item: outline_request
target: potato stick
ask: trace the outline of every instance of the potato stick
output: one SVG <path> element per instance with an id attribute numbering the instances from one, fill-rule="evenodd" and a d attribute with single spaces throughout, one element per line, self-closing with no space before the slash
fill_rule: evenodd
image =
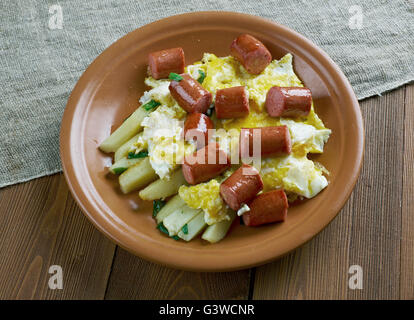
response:
<path id="1" fill-rule="evenodd" d="M 177 210 L 171 214 L 166 217 L 163 221 L 165 228 L 169 231 L 169 235 L 172 236 L 176 235 L 187 222 L 188 222 L 199 213 L 202 211 L 199 209 L 195 209 L 191 208 L 186 205 L 180 208 L 182 209 Z"/>
<path id="2" fill-rule="evenodd" d="M 164 207 L 160 210 L 156 216 L 157 224 L 161 223 L 166 217 L 174 212 L 174 211 L 179 210 L 185 205 L 185 203 L 181 198 L 179 195 L 176 195 L 167 202 Z"/>
<path id="3" fill-rule="evenodd" d="M 178 233 L 178 236 L 182 239 L 186 241 L 190 241 L 191 240 L 199 234 L 207 225 L 205 222 L 204 217 L 204 212 L 201 212 L 198 214 L 187 223 L 187 225 L 186 229 L 187 233 L 184 233 L 183 229 L 184 225 Z"/>
<path id="4" fill-rule="evenodd" d="M 110 136 L 103 141 L 99 147 L 103 151 L 108 153 L 110 152 L 114 152 L 123 144 L 130 139 L 135 135 L 142 129 L 141 122 L 152 110 L 148 111 L 140 107 L 132 113 L 130 117 L 125 120 Z"/>
<path id="5" fill-rule="evenodd" d="M 115 162 L 127 156 L 129 152 L 129 151 L 138 140 L 138 139 L 142 134 L 143 133 L 138 133 L 138 134 L 134 136 L 122 145 L 117 149 L 114 155 L 114 158 Z"/>
<path id="6" fill-rule="evenodd" d="M 164 180 L 160 179 L 153 182 L 145 188 L 139 192 L 139 196 L 144 200 L 150 200 L 163 199 L 167 197 L 172 195 L 177 194 L 178 190 L 180 186 L 186 184 L 181 168 L 177 169 L 171 176 L 170 180 Z"/>
<path id="7" fill-rule="evenodd" d="M 207 228 L 202 235 L 202 239 L 209 241 L 211 243 L 215 243 L 223 239 L 224 238 L 232 223 L 236 216 L 236 212 L 232 211 L 228 214 L 230 215 L 230 220 L 224 220 L 209 226 Z"/>
<path id="8" fill-rule="evenodd" d="M 119 180 L 120 187 L 123 193 L 128 193 L 134 190 L 142 188 L 151 182 L 157 179 L 157 175 L 151 166 L 148 156 L 140 162 L 136 165 L 129 168 L 123 173 L 120 175 Z"/>
<path id="9" fill-rule="evenodd" d="M 137 164 L 143 160 L 143 158 L 132 159 L 128 159 L 124 157 L 114 163 L 109 169 L 111 173 L 116 174 L 120 174 L 127 170 L 128 168 L 133 166 Z"/>

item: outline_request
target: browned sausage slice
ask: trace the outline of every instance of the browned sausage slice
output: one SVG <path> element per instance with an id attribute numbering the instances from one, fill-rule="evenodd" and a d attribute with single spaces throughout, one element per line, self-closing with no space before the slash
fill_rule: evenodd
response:
<path id="1" fill-rule="evenodd" d="M 251 201 L 263 188 L 263 182 L 257 169 L 249 165 L 244 164 L 237 170 L 220 185 L 220 193 L 224 200 L 230 208 L 236 211 L 244 204 Z"/>
<path id="2" fill-rule="evenodd" d="M 209 117 L 202 113 L 192 113 L 188 114 L 184 125 L 184 136 L 186 141 L 195 140 L 197 141 L 197 149 L 202 148 L 208 144 L 208 130 L 214 128 L 214 124 Z"/>
<path id="3" fill-rule="evenodd" d="M 184 73 L 185 59 L 184 52 L 182 48 L 172 48 L 168 49 L 150 53 L 148 57 L 149 67 L 150 72 L 153 78 L 156 79 L 168 78 L 168 77 L 171 72 L 178 73 Z"/>
<path id="4" fill-rule="evenodd" d="M 170 93 L 173 97 L 182 108 L 189 113 L 195 113 L 193 112 L 203 113 L 207 111 L 212 101 L 212 94 L 201 86 L 199 82 L 194 79 L 188 74 L 181 74 L 182 80 L 178 81 L 172 80 L 169 86 Z"/>
<path id="5" fill-rule="evenodd" d="M 227 155 L 224 151 L 220 149 L 217 143 L 210 143 L 205 147 L 199 150 L 192 155 L 184 157 L 184 162 L 182 166 L 182 171 L 185 179 L 189 184 L 194 185 L 211 179 L 219 175 L 231 166 L 230 160 Z"/>
<path id="6" fill-rule="evenodd" d="M 260 194 L 253 201 L 248 204 L 250 209 L 250 211 L 244 213 L 242 217 L 243 221 L 246 226 L 258 226 L 264 224 L 276 222 L 280 222 L 285 221 L 287 215 L 288 207 L 288 202 L 287 197 L 283 189 L 279 189 Z"/>
<path id="7" fill-rule="evenodd" d="M 233 41 L 230 48 L 231 54 L 234 57 L 239 61 L 250 74 L 260 74 L 270 63 L 272 59 L 271 53 L 269 51 L 262 42 L 250 35 L 246 34 L 242 34 Z"/>
<path id="8" fill-rule="evenodd" d="M 254 132 L 260 133 L 261 152 L 261 156 L 274 155 L 287 155 L 291 153 L 292 149 L 292 145 L 289 130 L 287 126 L 283 125 L 283 126 L 266 127 L 258 128 L 242 128 L 240 132 L 240 152 L 241 158 L 245 158 L 253 156 L 254 148 Z"/>
<path id="9" fill-rule="evenodd" d="M 300 87 L 272 87 L 268 92 L 266 98 L 265 106 L 269 115 L 273 117 L 296 117 L 307 116 L 311 110 L 312 98 L 311 92 L 308 88 Z"/>
<path id="10" fill-rule="evenodd" d="M 247 116 L 249 113 L 249 102 L 247 90 L 244 86 L 239 86 L 235 87 L 221 89 L 216 91 L 215 108 L 217 118 L 222 119 L 238 118 Z"/>

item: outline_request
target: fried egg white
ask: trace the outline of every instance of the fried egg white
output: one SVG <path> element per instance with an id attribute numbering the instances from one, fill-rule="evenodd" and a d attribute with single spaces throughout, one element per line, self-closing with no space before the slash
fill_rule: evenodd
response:
<path id="1" fill-rule="evenodd" d="M 154 87 L 150 90 L 146 91 L 140 100 L 141 105 L 146 103 L 153 99 L 162 104 L 156 110 L 152 112 L 142 121 L 143 133 L 135 145 L 136 150 L 142 149 L 142 146 L 147 146 L 150 163 L 157 175 L 162 179 L 169 179 L 171 174 L 183 160 L 185 154 L 192 153 L 195 149 L 194 145 L 185 142 L 183 138 L 183 123 L 186 113 L 176 102 L 170 94 L 168 87 L 170 82 L 166 80 L 156 80 L 150 77 L 144 82 L 149 86 Z"/>

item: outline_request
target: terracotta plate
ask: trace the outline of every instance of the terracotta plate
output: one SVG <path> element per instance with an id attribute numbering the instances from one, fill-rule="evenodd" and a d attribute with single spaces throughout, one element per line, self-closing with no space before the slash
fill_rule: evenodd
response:
<path id="1" fill-rule="evenodd" d="M 76 85 L 69 99 L 64 113 L 60 136 L 62 164 L 70 190 L 83 211 L 99 230 L 122 247 L 135 254 L 151 261 L 182 269 L 204 271 L 217 271 L 232 270 L 250 267 L 276 259 L 308 241 L 325 227 L 337 215 L 349 196 L 357 179 L 363 155 L 363 125 L 358 102 L 349 83 L 337 65 L 320 49 L 301 35 L 281 25 L 255 16 L 226 12 L 198 12 L 170 17 L 145 26 L 128 34 L 109 47 L 89 66 Z M 185 50 L 187 64 L 199 60 L 204 52 L 210 52 L 220 56 L 228 55 L 230 42 L 241 33 L 248 33 L 260 39 L 277 59 L 289 52 L 293 54 L 295 71 L 305 84 L 312 91 L 317 113 L 333 132 L 321 156 L 313 156 L 330 170 L 329 186 L 315 198 L 290 208 L 286 222 L 255 228 L 249 228 L 235 223 L 224 240 L 216 244 L 208 244 L 199 238 L 188 243 L 171 239 L 159 233 L 152 217 L 152 203 L 140 201 L 136 192 L 129 195 L 122 195 L 117 185 L 117 180 L 107 175 L 111 157 L 99 151 L 97 147 L 124 119 L 138 107 L 138 99 L 146 89 L 144 83 L 148 53 L 160 49 L 180 46 Z"/>

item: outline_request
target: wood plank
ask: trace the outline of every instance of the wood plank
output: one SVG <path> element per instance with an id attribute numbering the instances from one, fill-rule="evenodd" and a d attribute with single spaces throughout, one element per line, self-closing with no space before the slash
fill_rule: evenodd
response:
<path id="1" fill-rule="evenodd" d="M 365 124 L 366 140 L 364 162 L 360 177 L 351 197 L 337 218 L 320 234 L 308 244 L 276 262 L 257 268 L 253 295 L 254 299 L 390 299 L 399 297 L 400 244 L 401 228 L 401 214 L 403 162 L 402 150 L 403 146 L 404 104 L 404 87 L 386 94 L 382 97 L 376 97 L 360 102 Z M 348 288 L 349 274 L 349 266 L 357 264 L 363 268 L 363 290 L 352 290 Z"/>
<path id="2" fill-rule="evenodd" d="M 104 297 L 107 282 L 114 253 L 115 246 L 95 229 L 82 213 L 71 196 L 62 173 L 5 188 L 0 191 L 0 299 L 99 299 Z M 51 265 L 61 265 L 63 272 L 63 289 L 49 290 L 48 282 L 51 276 L 48 272 Z"/>
<path id="3" fill-rule="evenodd" d="M 401 249 L 401 264 L 400 299 L 414 299 L 414 83 L 406 87 L 405 103 L 404 158 L 403 190 L 402 209 L 402 226 Z"/>
<path id="4" fill-rule="evenodd" d="M 137 257 L 118 247 L 105 299 L 247 299 L 249 287 L 249 270 L 235 272 L 221 273 L 201 273 L 187 272 L 173 269 L 154 264 Z"/>

